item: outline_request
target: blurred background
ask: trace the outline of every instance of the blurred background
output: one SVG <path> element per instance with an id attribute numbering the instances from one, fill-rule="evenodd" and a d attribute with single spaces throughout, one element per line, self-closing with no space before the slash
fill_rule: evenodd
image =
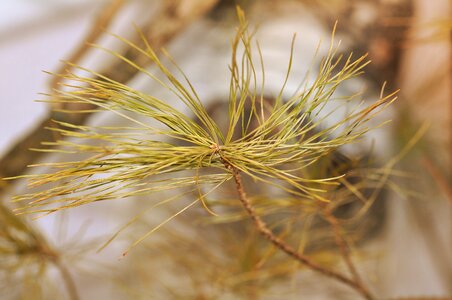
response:
<path id="1" fill-rule="evenodd" d="M 354 247 L 354 256 L 365 280 L 380 300 L 402 297 L 452 297 L 452 188 L 451 184 L 452 94 L 452 3 L 448 0 L 327 0 L 235 1 L 229 0 L 107 1 L 5 0 L 0 2 L 0 179 L 27 173 L 27 165 L 58 160 L 58 155 L 43 155 L 28 150 L 55 138 L 45 127 L 51 126 L 51 119 L 60 118 L 48 104 L 34 101 L 46 98 L 39 93 L 52 93 L 59 81 L 43 71 L 64 73 L 66 68 L 60 60 L 68 60 L 150 93 L 165 96 L 165 92 L 147 81 L 145 77 L 102 52 L 88 47 L 87 43 L 100 44 L 150 68 L 142 59 L 106 32 L 112 32 L 134 41 L 138 41 L 135 26 L 140 29 L 155 49 L 166 48 L 190 78 L 207 107 L 220 114 L 229 89 L 230 43 L 237 25 L 234 5 L 241 5 L 257 32 L 266 66 L 267 95 L 275 95 L 285 74 L 292 36 L 296 32 L 294 80 L 288 83 L 288 93 L 293 92 L 313 61 L 315 66 L 327 50 L 334 22 L 338 21 L 337 38 L 342 41 L 340 51 L 344 53 L 368 54 L 372 63 L 361 78 L 344 86 L 340 92 L 345 95 L 361 90 L 366 101 L 376 101 L 384 83 L 388 92 L 400 88 L 399 98 L 381 118 L 393 121 L 367 136 L 367 150 L 381 162 L 394 161 L 394 178 L 381 196 L 382 205 L 368 217 L 374 225 Z M 4 253 L 0 267 L 3 283 L 0 289 L 1 299 L 297 299 L 303 295 L 309 299 L 360 299 L 355 293 L 329 280 L 291 265 L 282 271 L 276 267 L 286 264 L 277 258 L 262 277 L 250 279 L 246 263 L 257 265 L 243 259 L 252 252 L 247 246 L 266 244 L 252 233 L 252 227 L 217 225 L 206 226 L 201 220 L 185 233 L 183 229 L 195 218 L 203 219 L 202 210 L 193 212 L 168 226 L 127 257 L 118 259 L 131 242 L 157 222 L 154 215 L 147 217 L 132 231 L 115 241 L 99 254 L 95 252 L 113 233 L 143 208 L 140 199 L 93 204 L 33 220 L 28 217 L 14 217 L 11 195 L 24 192 L 26 183 L 1 180 L 2 211 L 0 247 Z M 121 125 L 117 117 L 102 113 L 87 116 L 69 115 L 67 121 L 77 124 Z M 23 256 L 24 249 L 35 249 L 37 257 Z M 415 143 L 413 139 L 423 126 L 429 127 Z M 313 256 L 330 261 L 321 251 L 313 250 Z M 237 239 L 244 234 L 248 237 L 244 243 Z M 314 55 L 320 41 L 319 55 Z M 346 155 L 356 155 L 352 148 Z M 157 215 L 168 215 L 163 209 Z M 234 266 L 240 260 L 242 269 Z M 11 244 L 20 241 L 21 247 Z"/>

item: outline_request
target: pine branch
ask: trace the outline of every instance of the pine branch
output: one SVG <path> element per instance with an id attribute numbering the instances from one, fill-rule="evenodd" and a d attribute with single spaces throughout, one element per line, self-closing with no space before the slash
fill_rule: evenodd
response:
<path id="1" fill-rule="evenodd" d="M 70 63 L 71 68 L 83 71 L 81 76 L 71 72 L 60 75 L 67 89 L 56 91 L 48 102 L 59 105 L 88 105 L 100 110 L 106 110 L 133 123 L 128 127 L 84 126 L 67 122 L 55 121 L 57 125 L 49 129 L 54 133 L 72 139 L 43 142 L 44 148 L 34 150 L 46 153 L 56 152 L 71 155 L 75 153 L 84 154 L 84 159 L 34 165 L 48 167 L 48 174 L 24 175 L 15 178 L 29 178 L 29 187 L 47 186 L 49 188 L 13 197 L 14 202 L 27 202 L 16 213 L 50 213 L 95 202 L 191 188 L 188 192 L 197 192 L 197 198 L 142 236 L 129 249 L 134 247 L 164 225 L 198 203 L 202 203 L 207 212 L 211 213 L 206 196 L 231 179 L 235 181 L 242 205 L 253 220 L 260 233 L 279 249 L 311 269 L 352 287 L 368 300 L 373 298 L 355 275 L 355 280 L 319 265 L 297 251 L 275 235 L 257 214 L 245 193 L 240 174 L 245 174 L 260 184 L 272 185 L 282 191 L 302 199 L 308 205 L 320 207 L 317 202 L 330 202 L 326 195 L 328 188 L 338 186 L 342 175 L 317 177 L 306 172 L 307 168 L 343 145 L 354 143 L 370 130 L 368 121 L 395 100 L 395 92 L 364 108 L 358 104 L 341 119 L 325 126 L 325 121 L 336 108 L 325 110 L 326 104 L 332 100 L 338 87 L 344 82 L 359 75 L 368 63 L 365 56 L 356 58 L 336 56 L 337 50 L 333 41 L 311 83 L 288 99 L 283 99 L 284 89 L 288 81 L 293 60 L 293 43 L 286 76 L 280 92 L 272 105 L 264 110 L 264 87 L 257 89 L 259 83 L 265 84 L 263 60 L 258 47 L 260 69 L 254 64 L 256 52 L 243 10 L 237 8 L 240 26 L 232 43 L 231 73 L 228 118 L 228 127 L 225 133 L 209 113 L 188 78 L 167 53 L 163 52 L 171 65 L 179 71 L 176 75 L 162 61 L 143 33 L 140 45 L 113 34 L 133 52 L 147 60 L 140 64 L 138 59 L 131 59 L 125 55 L 99 47 L 119 59 L 135 72 L 140 72 L 162 88 L 168 90 L 179 103 L 174 103 L 134 89 L 116 79 Z M 188 195 L 184 193 L 177 193 L 149 205 L 149 209 L 165 204 Z M 337 108 L 354 100 L 352 96 L 345 100 L 336 98 Z M 154 73 L 145 68 L 151 62 L 159 71 Z M 135 221 L 131 220 L 114 235 L 112 240 L 125 228 Z M 86 110 L 71 110 L 71 114 L 85 114 Z M 180 104 L 185 110 L 176 109 Z M 141 121 L 137 116 L 145 117 Z"/>
<path id="2" fill-rule="evenodd" d="M 360 276 L 351 258 L 349 250 L 347 245 L 340 231 L 340 226 L 338 221 L 336 217 L 332 213 L 330 206 L 326 205 L 324 209 L 324 214 L 325 218 L 331 226 L 333 230 L 336 244 L 339 248 L 341 255 L 345 262 L 350 272 L 357 287 L 366 294 L 371 295 L 367 289 L 364 285 Z"/>
<path id="3" fill-rule="evenodd" d="M 366 299 L 370 300 L 375 299 L 359 281 L 350 279 L 342 274 L 322 266 L 314 262 L 308 257 L 300 253 L 273 234 L 266 224 L 256 213 L 255 209 L 247 197 L 243 185 L 239 171 L 237 169 L 225 162 L 225 166 L 232 172 L 241 203 L 255 224 L 257 230 L 270 242 L 276 247 L 312 270 L 319 273 L 336 280 L 354 289 Z"/>

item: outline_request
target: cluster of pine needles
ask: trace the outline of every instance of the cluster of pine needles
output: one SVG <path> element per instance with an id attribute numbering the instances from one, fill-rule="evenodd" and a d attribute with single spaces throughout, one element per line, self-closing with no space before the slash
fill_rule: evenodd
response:
<path id="1" fill-rule="evenodd" d="M 289 196 L 279 199 L 252 199 L 259 204 L 266 203 L 268 209 L 282 207 L 286 208 L 293 204 L 319 207 L 330 202 L 331 189 L 348 184 L 343 173 L 316 177 L 309 171 L 321 160 L 345 145 L 355 143 L 372 128 L 368 121 L 396 99 L 393 92 L 368 106 L 355 95 L 345 98 L 336 98 L 336 91 L 341 84 L 362 74 L 365 66 L 369 63 L 365 56 L 357 58 L 340 56 L 333 40 L 313 79 L 302 81 L 297 92 L 286 98 L 285 89 L 291 75 L 294 47 L 292 43 L 287 72 L 279 93 L 271 103 L 265 102 L 265 75 L 263 59 L 259 45 L 254 38 L 242 11 L 238 9 L 240 25 L 232 42 L 231 78 L 229 83 L 228 124 L 226 131 L 212 118 L 187 76 L 177 66 L 168 53 L 163 50 L 164 59 L 159 58 L 143 36 L 144 49 L 119 36 L 114 35 L 126 45 L 146 56 L 157 68 L 159 72 L 151 72 L 113 51 L 102 49 L 127 63 L 172 93 L 173 97 L 185 110 L 176 109 L 170 102 L 139 91 L 86 68 L 70 65 L 77 71 L 59 75 L 66 83 L 49 98 L 48 102 L 92 104 L 99 110 L 107 110 L 130 122 L 130 127 L 81 126 L 55 120 L 55 127 L 48 129 L 65 138 L 56 142 L 45 143 L 50 148 L 33 150 L 69 155 L 82 154 L 85 158 L 81 160 L 49 163 L 34 165 L 49 169 L 49 173 L 18 176 L 28 179 L 30 188 L 48 187 L 31 193 L 16 196 L 13 201 L 26 203 L 15 212 L 20 214 L 37 213 L 46 214 L 94 202 L 171 191 L 171 196 L 150 204 L 151 208 L 196 194 L 192 201 L 177 213 L 139 239 L 132 247 L 173 218 L 199 203 L 216 219 L 217 213 L 212 207 L 221 205 L 222 201 L 210 201 L 210 196 L 226 182 L 236 180 L 239 173 L 259 184 L 279 190 Z M 327 121 L 335 111 L 327 106 L 333 102 L 340 108 L 355 103 L 345 117 L 333 123 Z M 349 192 L 359 196 L 358 189 L 348 182 Z M 62 113 L 85 113 L 93 111 L 71 110 Z M 177 68 L 177 74 L 171 73 L 170 68 Z"/>

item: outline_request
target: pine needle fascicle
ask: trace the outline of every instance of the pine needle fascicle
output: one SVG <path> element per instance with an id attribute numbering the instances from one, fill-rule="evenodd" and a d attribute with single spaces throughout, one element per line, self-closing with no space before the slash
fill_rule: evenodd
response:
<path id="1" fill-rule="evenodd" d="M 116 35 L 119 40 L 145 55 L 155 65 L 162 76 L 156 75 L 113 51 L 105 50 L 130 65 L 173 94 L 190 113 L 183 113 L 165 100 L 142 92 L 90 70 L 70 64 L 73 70 L 78 69 L 83 75 L 72 73 L 60 75 L 67 83 L 48 101 L 55 102 L 93 104 L 101 110 L 107 110 L 132 123 L 134 127 L 107 127 L 81 126 L 55 121 L 56 126 L 50 129 L 67 138 L 53 143 L 44 143 L 58 148 L 34 150 L 67 154 L 69 158 L 75 153 L 82 154 L 87 158 L 77 161 L 66 161 L 34 166 L 50 168 L 48 173 L 15 177 L 29 179 L 29 187 L 48 186 L 45 190 L 16 196 L 13 201 L 26 203 L 16 213 L 41 213 L 45 214 L 94 202 L 198 186 L 199 201 L 209 208 L 200 187 L 215 187 L 233 178 L 231 167 L 249 176 L 258 182 L 273 185 L 293 195 L 312 201 L 330 201 L 324 196 L 329 185 L 338 185 L 342 174 L 324 178 L 305 177 L 301 171 L 341 146 L 355 142 L 371 129 L 367 123 L 373 116 L 395 100 L 395 93 L 383 97 L 372 105 L 362 108 L 362 101 L 343 119 L 325 127 L 324 122 L 333 111 L 325 112 L 326 104 L 333 99 L 337 88 L 346 81 L 360 75 L 368 62 L 364 56 L 358 58 L 337 56 L 337 48 L 332 40 L 328 53 L 322 62 L 312 84 L 288 99 L 282 99 L 292 66 L 293 43 L 285 81 L 274 104 L 264 112 L 263 96 L 264 88 L 257 85 L 264 84 L 263 60 L 259 46 L 255 47 L 244 13 L 238 8 L 240 25 L 232 45 L 231 75 L 229 101 L 229 125 L 226 132 L 213 120 L 187 77 L 164 51 L 168 61 L 180 71 L 174 75 L 144 39 L 147 46 L 144 50 Z M 337 105 L 341 106 L 353 101 L 349 99 Z"/>

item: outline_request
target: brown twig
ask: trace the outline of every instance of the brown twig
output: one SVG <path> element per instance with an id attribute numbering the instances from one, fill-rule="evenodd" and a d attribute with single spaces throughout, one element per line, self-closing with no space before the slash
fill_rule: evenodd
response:
<path id="1" fill-rule="evenodd" d="M 232 165 L 225 161 L 224 163 L 227 168 L 231 171 L 236 184 L 236 188 L 239 195 L 239 198 L 243 206 L 255 224 L 258 231 L 269 241 L 279 249 L 312 270 L 338 281 L 349 286 L 354 289 L 366 299 L 371 300 L 375 298 L 361 285 L 355 281 L 333 270 L 328 269 L 314 262 L 308 257 L 300 253 L 273 234 L 266 224 L 257 214 L 249 199 L 247 197 L 242 182 L 239 170 L 232 166 Z"/>
<path id="2" fill-rule="evenodd" d="M 346 264 L 357 285 L 359 285 L 361 290 L 366 291 L 367 295 L 369 292 L 364 285 L 360 276 L 351 258 L 348 246 L 341 233 L 340 225 L 336 217 L 332 214 L 331 207 L 332 206 L 326 205 L 324 209 L 324 215 L 325 219 L 329 222 L 333 230 L 336 245 L 337 245 Z"/>

